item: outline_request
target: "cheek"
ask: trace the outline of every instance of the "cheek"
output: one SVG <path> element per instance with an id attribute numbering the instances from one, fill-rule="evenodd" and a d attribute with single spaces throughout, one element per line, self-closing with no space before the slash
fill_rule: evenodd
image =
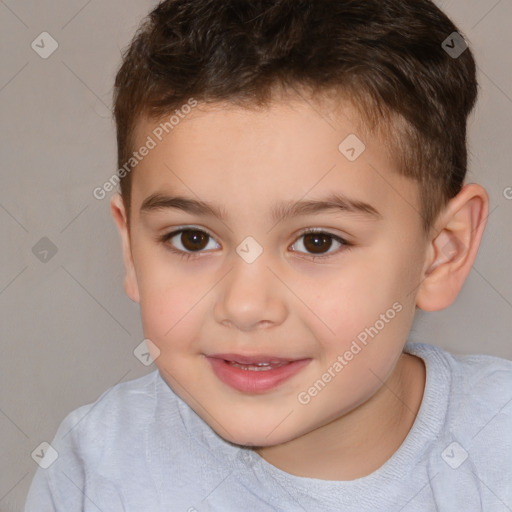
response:
<path id="1" fill-rule="evenodd" d="M 418 275 L 412 254 L 405 254 L 390 245 L 386 247 L 377 247 L 371 251 L 355 253 L 346 262 L 329 280 L 324 280 L 324 289 L 309 287 L 310 292 L 314 289 L 313 301 L 310 307 L 323 326 L 321 330 L 316 329 L 317 334 L 324 333 L 321 338 L 330 358 L 351 349 L 354 339 L 365 350 L 372 345 L 368 355 L 372 358 L 371 353 L 375 351 L 375 358 L 384 356 L 383 351 L 389 351 L 392 360 L 396 350 L 401 350 L 411 324 L 414 313 L 414 296 L 411 292 L 417 283 Z M 356 345 L 352 351 L 358 350 Z"/>
<path id="2" fill-rule="evenodd" d="M 172 341 L 172 346 L 177 346 L 180 340 L 186 340 L 193 337 L 192 328 L 198 325 L 197 316 L 201 310 L 201 304 L 205 291 L 198 281 L 185 277 L 177 271 L 177 266 L 166 265 L 157 258 L 148 258 L 141 260 L 145 263 L 138 269 L 138 279 L 140 298 L 140 309 L 145 336 L 153 341 L 161 350 Z"/>

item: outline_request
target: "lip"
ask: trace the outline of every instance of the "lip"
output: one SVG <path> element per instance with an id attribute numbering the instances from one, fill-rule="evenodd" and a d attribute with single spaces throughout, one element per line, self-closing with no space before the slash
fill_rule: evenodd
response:
<path id="1" fill-rule="evenodd" d="M 291 359 L 262 354 L 249 355 L 233 354 L 216 354 L 211 356 L 206 356 L 216 376 L 225 384 L 239 391 L 247 393 L 261 393 L 275 388 L 296 374 L 306 366 L 311 360 L 310 358 L 296 359 Z M 230 363 L 237 363 L 243 365 L 270 363 L 275 366 L 271 369 L 253 370 L 244 369 L 234 366 Z"/>

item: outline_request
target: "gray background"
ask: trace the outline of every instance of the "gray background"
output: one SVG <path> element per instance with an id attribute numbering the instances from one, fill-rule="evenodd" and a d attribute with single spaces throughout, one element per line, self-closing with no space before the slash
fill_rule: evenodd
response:
<path id="1" fill-rule="evenodd" d="M 91 193 L 116 171 L 115 128 L 109 113 L 114 75 L 120 60 L 120 51 L 130 40 L 140 20 L 157 2 L 145 0 L 46 0 L 0 0 L 0 37 L 2 52 L 0 71 L 1 156 L 0 219 L 1 242 L 0 263 L 0 512 L 20 511 L 36 466 L 30 455 L 42 441 L 51 441 L 60 422 L 70 410 L 95 400 L 109 387 L 152 371 L 154 366 L 145 367 L 132 353 L 143 339 L 138 307 L 125 296 L 122 284 L 123 274 L 120 239 L 110 215 L 109 197 L 98 201 Z M 512 111 L 512 0 L 450 0 L 439 3 L 471 42 L 479 67 L 480 99 L 470 125 L 471 160 L 468 181 L 478 181 L 487 188 L 491 199 L 490 216 L 478 258 L 457 301 L 444 312 L 418 314 L 410 340 L 429 342 L 457 353 L 488 353 L 512 359 L 512 278 L 511 237 L 512 199 L 506 199 L 506 187 L 512 187 L 511 155 Z M 45 30 L 58 42 L 58 48 L 47 60 L 40 57 L 30 45 Z M 54 244 L 58 252 L 46 256 L 33 250 L 44 236 Z"/>

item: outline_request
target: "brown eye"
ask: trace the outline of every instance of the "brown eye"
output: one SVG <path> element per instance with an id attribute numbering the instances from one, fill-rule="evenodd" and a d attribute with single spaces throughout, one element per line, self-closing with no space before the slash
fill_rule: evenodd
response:
<path id="1" fill-rule="evenodd" d="M 297 242 L 292 247 L 292 251 L 303 253 L 310 256 L 314 259 L 316 254 L 318 258 L 328 257 L 333 254 L 349 248 L 352 245 L 342 238 L 338 236 L 317 230 L 311 230 L 302 233 Z M 296 244 L 300 246 L 298 248 L 294 248 Z"/>
<path id="2" fill-rule="evenodd" d="M 201 253 L 206 248 L 210 248 L 212 247 L 207 247 L 210 242 L 214 242 L 213 238 L 207 233 L 201 230 L 195 229 L 181 229 L 163 236 L 161 240 L 164 243 L 173 251 L 185 254 Z M 218 243 L 217 246 L 212 248 L 218 248 Z"/>
<path id="3" fill-rule="evenodd" d="M 332 245 L 332 237 L 324 233 L 311 233 L 304 236 L 304 245 L 306 249 L 310 252 L 314 254 L 321 254 L 325 251 L 329 250 Z"/>
<path id="4" fill-rule="evenodd" d="M 209 239 L 209 235 L 203 232 L 194 230 L 183 230 L 181 233 L 180 240 L 186 250 L 193 251 L 201 250 L 205 248 Z"/>

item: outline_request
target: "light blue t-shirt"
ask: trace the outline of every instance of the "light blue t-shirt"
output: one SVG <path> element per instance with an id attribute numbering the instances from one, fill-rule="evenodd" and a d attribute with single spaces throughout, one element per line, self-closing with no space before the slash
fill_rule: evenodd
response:
<path id="1" fill-rule="evenodd" d="M 414 343 L 406 346 L 405 351 L 424 359 L 426 366 L 426 385 L 420 410 L 410 432 L 400 447 L 386 463 L 368 476 L 350 481 L 328 481 L 294 476 L 274 467 L 250 449 L 231 444 L 220 437 L 184 402 L 174 394 L 157 371 L 141 378 L 114 386 L 94 403 L 75 410 L 62 423 L 51 445 L 59 456 L 47 469 L 38 469 L 28 496 L 25 512 L 201 512 L 332 511 L 355 512 L 510 512 L 512 508 L 512 361 L 489 356 L 454 356 L 431 345 Z"/>

